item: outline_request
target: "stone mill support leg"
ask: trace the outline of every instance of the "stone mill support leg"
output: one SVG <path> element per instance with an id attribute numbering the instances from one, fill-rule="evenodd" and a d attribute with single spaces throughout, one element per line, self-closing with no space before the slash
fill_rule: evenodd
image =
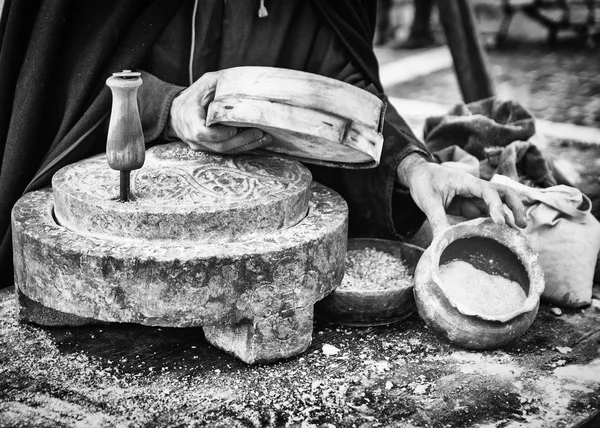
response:
<path id="1" fill-rule="evenodd" d="M 261 319 L 245 320 L 237 324 L 208 326 L 203 327 L 207 341 L 213 345 L 231 354 L 249 364 L 272 362 L 300 354 L 309 347 L 312 339 L 314 307 L 310 306 L 299 310 L 294 310 L 291 306 L 287 309 L 280 310 L 277 314 Z"/>

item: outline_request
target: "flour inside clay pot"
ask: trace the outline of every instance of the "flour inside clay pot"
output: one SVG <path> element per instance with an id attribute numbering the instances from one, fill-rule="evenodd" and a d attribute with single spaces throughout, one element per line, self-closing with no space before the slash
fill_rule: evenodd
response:
<path id="1" fill-rule="evenodd" d="M 493 275 L 481 270 L 462 260 L 454 260 L 440 267 L 441 287 L 447 296 L 458 305 L 458 310 L 490 316 L 498 316 L 507 314 L 518 310 L 522 307 L 527 296 L 520 284 L 498 275 Z"/>

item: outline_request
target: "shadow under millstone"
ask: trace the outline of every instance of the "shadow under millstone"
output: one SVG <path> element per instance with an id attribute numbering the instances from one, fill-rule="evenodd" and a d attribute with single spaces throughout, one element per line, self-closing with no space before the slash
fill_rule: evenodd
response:
<path id="1" fill-rule="evenodd" d="M 159 374 L 166 371 L 183 376 L 194 375 L 217 369 L 225 372 L 246 366 L 246 364 L 212 346 L 205 340 L 202 328 L 181 328 L 151 327 L 132 324 L 108 324 L 110 325 L 62 328 L 52 327 L 45 327 L 46 331 L 54 340 L 59 351 L 65 354 L 80 352 L 94 358 L 106 367 L 117 365 L 121 373 L 136 374 L 152 372 Z"/>
<path id="2" fill-rule="evenodd" d="M 41 327 L 51 336 L 60 352 L 64 354 L 82 353 L 93 358 L 105 367 L 118 366 L 121 373 L 142 374 L 168 372 L 183 376 L 195 376 L 217 370 L 224 374 L 237 373 L 253 367 L 211 345 L 205 340 L 202 328 L 187 328 L 153 327 L 130 324 L 113 324 L 73 327 Z M 317 319 L 314 324 L 313 337 L 310 347 L 303 353 L 283 361 L 293 364 L 294 360 L 315 352 L 320 352 L 324 344 L 339 346 L 355 343 L 358 348 L 361 340 L 369 340 L 372 346 L 376 346 L 388 336 L 420 337 L 430 347 L 447 352 L 454 347 L 428 330 L 421 319 L 415 313 L 403 322 L 388 326 L 357 328 L 345 328 Z M 564 336 L 565 325 L 555 325 L 559 321 L 549 313 L 549 309 L 543 305 L 538 316 L 538 320 L 526 334 L 503 349 L 510 354 L 537 354 L 538 348 L 547 349 L 558 336 Z"/>
<path id="3" fill-rule="evenodd" d="M 39 327 L 47 332 L 54 341 L 59 352 L 66 355 L 80 353 L 93 358 L 105 368 L 118 366 L 120 373 L 133 375 L 153 373 L 157 374 L 166 373 L 176 374 L 181 377 L 202 375 L 217 370 L 224 375 L 252 369 L 257 366 L 249 365 L 208 343 L 205 338 L 201 327 L 193 328 L 152 327 L 133 324 L 111 324 L 71 327 Z M 296 356 L 270 365 L 282 363 L 294 364 L 295 360 L 309 354 L 320 352 L 324 344 L 338 345 L 346 344 L 384 334 L 387 330 L 412 329 L 423 323 L 415 313 L 400 325 L 349 329 L 317 319 L 314 323 L 312 343 L 306 351 Z"/>

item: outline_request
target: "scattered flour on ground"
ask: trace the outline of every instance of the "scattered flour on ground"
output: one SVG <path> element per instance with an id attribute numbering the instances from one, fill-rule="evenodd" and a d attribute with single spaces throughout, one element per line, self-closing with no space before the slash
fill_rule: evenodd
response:
<path id="1" fill-rule="evenodd" d="M 574 381 L 585 383 L 600 383 L 600 359 L 597 359 L 585 365 L 572 364 L 564 367 L 559 367 L 554 370 L 556 377 L 565 378 Z"/>
<path id="2" fill-rule="evenodd" d="M 523 369 L 504 355 L 497 353 L 491 355 L 462 351 L 458 351 L 451 354 L 450 358 L 461 363 L 460 372 L 464 374 L 469 374 L 474 373 L 484 375 L 491 375 L 506 378 L 516 379 L 522 374 Z"/>

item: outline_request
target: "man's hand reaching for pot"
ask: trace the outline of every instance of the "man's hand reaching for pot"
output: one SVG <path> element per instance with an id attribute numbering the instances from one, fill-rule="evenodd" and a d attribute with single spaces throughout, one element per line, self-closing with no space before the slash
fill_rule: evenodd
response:
<path id="1" fill-rule="evenodd" d="M 477 178 L 467 173 L 444 166 L 429 162 L 417 154 L 411 154 L 402 160 L 397 171 L 397 177 L 400 183 L 409 188 L 412 198 L 420 209 L 424 212 L 432 226 L 434 237 L 449 225 L 446 215 L 457 215 L 469 218 L 473 218 L 488 215 L 498 224 L 505 224 L 507 220 L 504 204 L 511 210 L 514 216 L 515 224 L 519 227 L 526 227 L 527 224 L 524 205 L 512 189 Z"/>
<path id="2" fill-rule="evenodd" d="M 205 74 L 178 95 L 173 101 L 171 106 L 167 132 L 169 136 L 178 138 L 187 143 L 193 150 L 223 153 L 235 153 L 249 150 L 269 144 L 272 140 L 271 136 L 256 128 L 249 128 L 238 131 L 238 128 L 222 125 L 206 126 L 206 118 L 208 106 L 213 100 L 219 73 L 214 71 Z"/>

